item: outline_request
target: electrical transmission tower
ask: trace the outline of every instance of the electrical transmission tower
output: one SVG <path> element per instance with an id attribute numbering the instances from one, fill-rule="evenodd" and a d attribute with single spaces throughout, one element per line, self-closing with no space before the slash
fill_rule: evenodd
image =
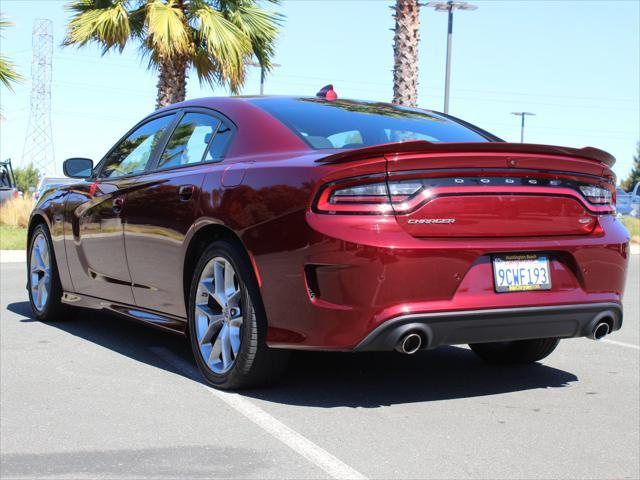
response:
<path id="1" fill-rule="evenodd" d="M 42 175 L 56 173 L 54 157 L 51 122 L 51 91 L 53 42 L 52 27 L 52 21 L 48 19 L 36 19 L 33 26 L 32 41 L 33 55 L 31 69 L 31 83 L 30 114 L 23 151 L 22 165 L 33 163 L 40 171 Z"/>

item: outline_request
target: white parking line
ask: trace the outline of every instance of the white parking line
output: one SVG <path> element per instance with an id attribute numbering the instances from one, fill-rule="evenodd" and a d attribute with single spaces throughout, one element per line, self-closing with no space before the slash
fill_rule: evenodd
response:
<path id="1" fill-rule="evenodd" d="M 302 435 L 292 429 L 253 403 L 245 397 L 238 394 L 214 389 L 206 385 L 198 383 L 216 397 L 274 437 L 324 471 L 331 477 L 337 479 L 349 479 L 366 480 L 366 477 Z M 171 364 L 190 378 L 194 378 L 197 374 L 194 367 L 165 348 L 159 347 L 150 347 L 154 353 Z"/>
<path id="2" fill-rule="evenodd" d="M 633 349 L 640 350 L 640 346 L 623 342 L 607 339 L 603 339 L 602 342 L 624 347 Z"/>

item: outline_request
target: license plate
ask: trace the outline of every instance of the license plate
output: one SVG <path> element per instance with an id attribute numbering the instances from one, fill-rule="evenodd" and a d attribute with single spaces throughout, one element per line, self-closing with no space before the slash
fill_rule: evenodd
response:
<path id="1" fill-rule="evenodd" d="M 517 254 L 497 255 L 493 257 L 493 267 L 495 288 L 496 292 L 517 292 L 535 290 L 547 290 L 551 289 L 551 285 L 549 261 L 547 256 L 527 253 Z"/>

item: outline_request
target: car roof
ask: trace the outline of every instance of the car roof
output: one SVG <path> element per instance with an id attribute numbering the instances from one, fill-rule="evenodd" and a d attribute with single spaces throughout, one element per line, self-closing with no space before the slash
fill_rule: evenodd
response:
<path id="1" fill-rule="evenodd" d="M 246 97 L 208 97 L 189 100 L 171 105 L 158 110 L 152 115 L 182 108 L 206 108 L 214 110 L 224 115 L 236 126 L 236 136 L 227 153 L 226 158 L 262 155 L 266 154 L 307 153 L 314 151 L 292 131 L 270 114 L 248 100 L 261 97 L 244 96 Z"/>
<path id="2" fill-rule="evenodd" d="M 259 106 L 259 102 L 267 100 L 271 102 L 281 100 L 283 104 L 296 100 L 312 99 L 316 102 L 323 102 L 322 98 L 316 96 L 286 95 L 247 95 L 245 96 L 219 97 L 207 97 L 192 99 L 161 108 L 151 115 L 155 115 L 183 108 L 208 108 L 221 113 L 232 121 L 237 127 L 236 136 L 227 153 L 227 158 L 273 154 L 302 154 L 319 157 L 328 154 L 328 150 L 321 151 L 313 149 L 291 129 L 274 116 Z M 385 102 L 381 102 L 343 98 L 337 100 L 363 104 L 384 105 L 397 108 L 409 109 L 413 108 Z M 428 112 L 438 116 L 445 117 L 454 122 L 460 123 L 477 131 L 482 130 L 461 120 L 433 110 L 415 108 L 416 111 Z M 492 138 L 496 141 L 502 141 L 488 132 L 482 131 L 482 134 Z M 325 100 L 329 104 L 332 100 Z"/>
<path id="3" fill-rule="evenodd" d="M 192 99 L 165 107 L 165 109 L 169 109 L 184 106 L 199 106 L 213 108 L 227 108 L 231 105 L 236 104 L 247 104 L 252 105 L 257 102 L 265 100 L 272 102 L 281 100 L 283 104 L 292 100 L 307 100 L 312 99 L 316 101 L 322 101 L 323 99 L 317 96 L 307 95 L 240 95 L 236 96 L 204 97 Z M 442 115 L 442 113 L 434 110 L 417 107 L 410 107 L 388 102 L 340 97 L 336 100 L 346 101 L 356 103 L 366 104 L 385 105 L 392 107 L 430 112 L 435 114 Z M 329 104 L 334 100 L 323 100 Z"/>

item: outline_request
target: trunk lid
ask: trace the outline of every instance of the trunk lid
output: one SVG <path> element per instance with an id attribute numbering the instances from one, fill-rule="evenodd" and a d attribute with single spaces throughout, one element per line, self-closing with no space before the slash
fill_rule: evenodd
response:
<path id="1" fill-rule="evenodd" d="M 515 237 L 589 234 L 595 228 L 600 207 L 589 205 L 580 193 L 579 186 L 588 183 L 606 183 L 613 177 L 608 167 L 613 162 L 605 152 L 582 149 L 567 149 L 555 147 L 487 143 L 479 144 L 437 145 L 443 148 L 416 152 L 386 153 L 389 188 L 418 182 L 422 184 L 422 192 L 401 203 L 394 203 L 395 216 L 399 224 L 410 234 L 417 237 Z"/>

